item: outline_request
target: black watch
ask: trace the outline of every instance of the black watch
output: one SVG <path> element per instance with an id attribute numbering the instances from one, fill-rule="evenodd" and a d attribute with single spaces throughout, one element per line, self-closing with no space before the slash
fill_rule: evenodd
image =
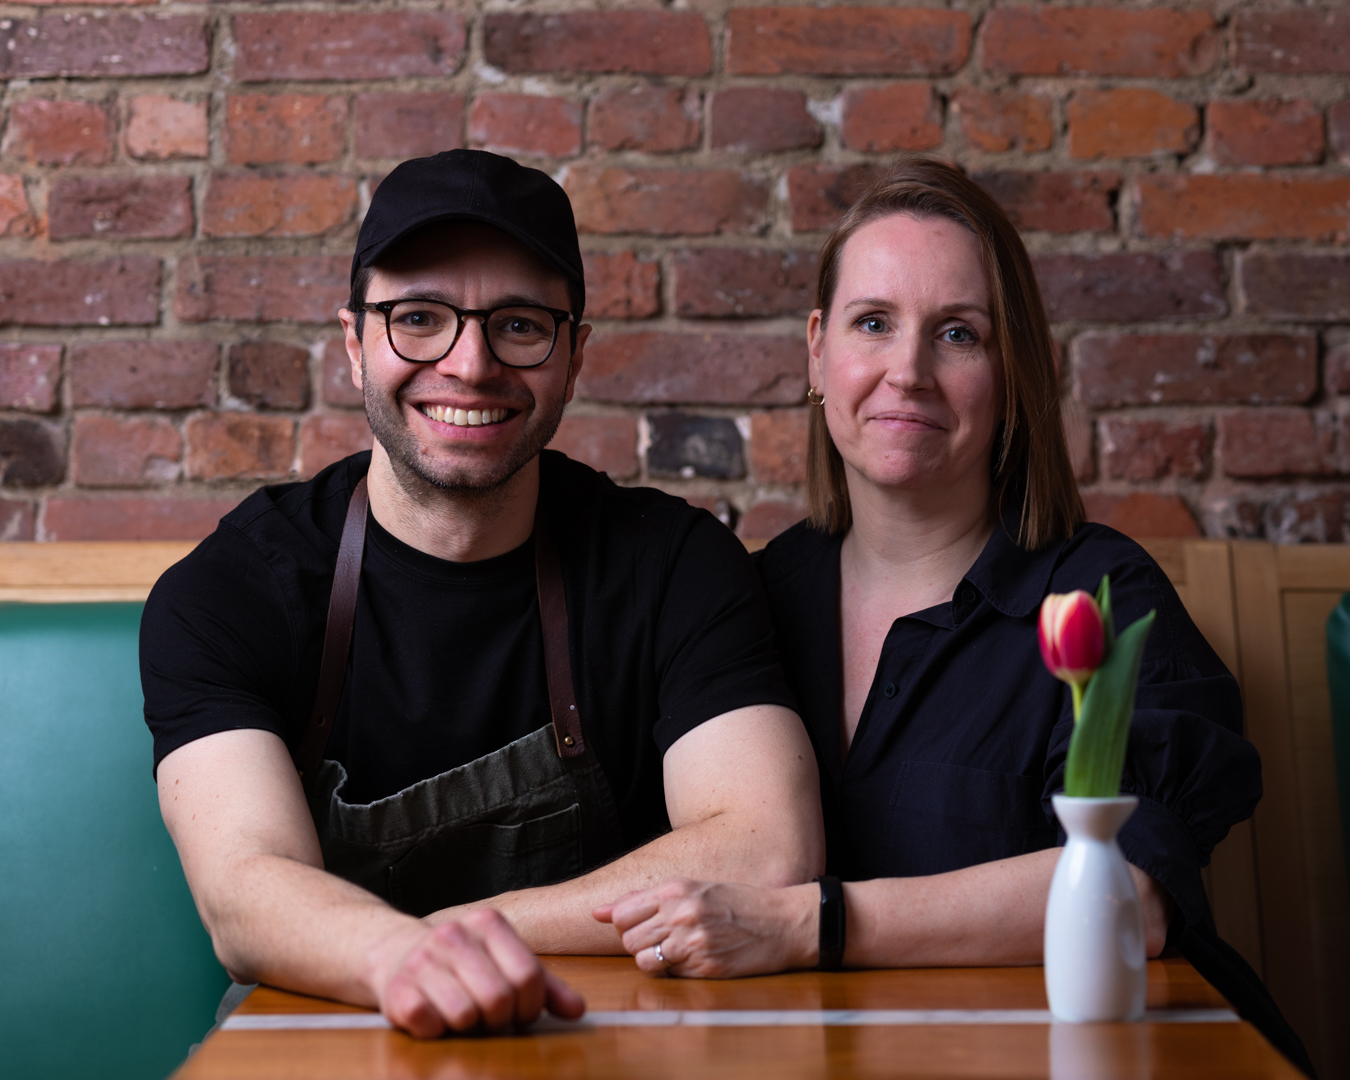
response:
<path id="1" fill-rule="evenodd" d="M 821 892 L 819 934 L 819 951 L 818 970 L 835 971 L 841 969 L 845 950 L 847 918 L 843 886 L 838 877 L 825 875 L 815 879 L 820 886 Z"/>

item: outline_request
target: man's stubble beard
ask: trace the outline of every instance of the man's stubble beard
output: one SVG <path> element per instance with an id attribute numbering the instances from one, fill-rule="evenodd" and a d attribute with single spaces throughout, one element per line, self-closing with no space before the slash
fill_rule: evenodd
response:
<path id="1" fill-rule="evenodd" d="M 502 498 L 509 483 L 552 440 L 561 422 L 566 402 L 565 392 L 553 403 L 539 404 L 538 399 L 530 398 L 537 408 L 521 439 L 507 454 L 484 473 L 476 474 L 472 469 L 449 467 L 441 471 L 431 468 L 403 416 L 396 391 L 392 398 L 379 397 L 371 392 L 364 349 L 362 353 L 363 396 L 368 422 L 375 438 L 385 450 L 398 482 L 407 495 L 421 503 L 439 494 L 463 501 L 493 503 Z"/>

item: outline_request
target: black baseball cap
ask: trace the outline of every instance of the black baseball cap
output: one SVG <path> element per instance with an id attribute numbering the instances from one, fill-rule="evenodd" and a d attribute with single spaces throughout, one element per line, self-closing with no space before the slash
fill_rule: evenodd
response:
<path id="1" fill-rule="evenodd" d="M 394 244 L 416 230 L 436 222 L 459 220 L 480 222 L 501 229 L 529 247 L 545 261 L 577 285 L 584 307 L 584 273 L 573 212 L 568 196 L 554 180 L 540 170 L 525 167 L 508 158 L 480 150 L 457 149 L 400 163 L 377 187 L 360 230 L 351 275 L 353 285 L 360 269 L 372 265 Z"/>

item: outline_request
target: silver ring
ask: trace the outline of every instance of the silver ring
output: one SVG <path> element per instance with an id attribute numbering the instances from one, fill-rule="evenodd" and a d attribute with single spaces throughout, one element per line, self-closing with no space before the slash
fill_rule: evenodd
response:
<path id="1" fill-rule="evenodd" d="M 663 967 L 668 966 L 668 962 L 664 957 L 662 951 L 662 943 L 658 942 L 654 947 L 654 953 L 657 960 Z"/>

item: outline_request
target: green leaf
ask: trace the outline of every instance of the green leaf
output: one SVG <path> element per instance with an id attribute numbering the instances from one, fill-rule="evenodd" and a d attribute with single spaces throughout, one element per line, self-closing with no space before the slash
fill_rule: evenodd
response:
<path id="1" fill-rule="evenodd" d="M 1110 583 L 1109 575 L 1104 575 L 1095 598 L 1102 617 L 1104 640 L 1104 658 L 1109 655 L 1115 644 L 1116 638 L 1111 606 Z"/>
<path id="2" fill-rule="evenodd" d="M 1151 611 L 1122 632 L 1088 683 L 1082 707 L 1071 737 L 1065 773 L 1065 794 L 1077 797 L 1114 797 L 1118 795 L 1134 706 L 1144 645 L 1157 613 Z"/>

